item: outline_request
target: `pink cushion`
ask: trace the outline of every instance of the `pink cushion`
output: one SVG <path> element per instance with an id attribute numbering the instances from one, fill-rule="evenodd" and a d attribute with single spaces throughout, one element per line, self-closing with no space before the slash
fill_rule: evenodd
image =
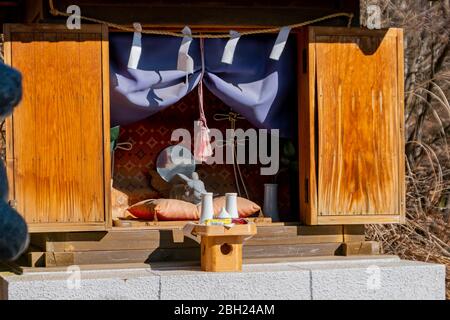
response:
<path id="1" fill-rule="evenodd" d="M 157 220 L 167 221 L 182 220 L 197 220 L 199 217 L 196 205 L 185 201 L 173 199 L 149 199 L 137 203 L 129 207 L 128 210 L 132 215 L 138 218 L 148 220 L 154 220 L 156 215 Z"/>

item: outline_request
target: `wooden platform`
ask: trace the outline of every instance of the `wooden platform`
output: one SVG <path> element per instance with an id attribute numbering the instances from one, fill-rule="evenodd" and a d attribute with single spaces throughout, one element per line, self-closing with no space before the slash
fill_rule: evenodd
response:
<path id="1" fill-rule="evenodd" d="M 43 267 L 96 264 L 135 263 L 151 263 L 165 261 L 200 261 L 200 249 L 198 243 L 182 236 L 182 226 L 165 229 L 116 228 L 108 232 L 85 232 L 32 234 L 29 252 L 23 256 L 19 262 L 20 266 L 37 267 Z M 257 235 L 245 242 L 243 254 L 244 259 L 265 258 L 306 257 L 363 254 L 377 254 L 379 250 L 376 243 L 364 241 L 364 226 L 304 226 L 285 223 L 279 223 L 268 225 L 257 225 Z"/>
<path id="2" fill-rule="evenodd" d="M 181 228 L 188 223 L 192 222 L 196 223 L 199 221 L 152 221 L 133 218 L 121 218 L 113 220 L 114 227 L 121 228 L 128 228 L 155 229 L 166 229 Z M 272 219 L 267 217 L 255 217 L 251 218 L 246 218 L 248 221 L 256 223 L 259 226 L 266 226 L 285 225 L 285 223 L 279 222 L 272 222 Z"/>
<path id="3" fill-rule="evenodd" d="M 191 225 L 194 229 L 185 230 L 187 236 L 194 235 L 200 237 L 201 255 L 201 270 L 211 272 L 238 272 L 242 271 L 243 250 L 243 244 L 245 240 L 250 238 L 257 234 L 257 228 L 255 223 L 250 223 L 246 224 L 237 224 L 230 227 L 222 225 L 203 225 L 199 224 Z"/>

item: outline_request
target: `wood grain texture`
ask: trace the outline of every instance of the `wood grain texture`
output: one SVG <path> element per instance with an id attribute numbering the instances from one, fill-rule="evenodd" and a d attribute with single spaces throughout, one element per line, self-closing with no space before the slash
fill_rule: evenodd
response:
<path id="1" fill-rule="evenodd" d="M 243 236 L 202 236 L 201 241 L 201 270 L 211 272 L 237 272 L 242 271 Z"/>
<path id="2" fill-rule="evenodd" d="M 96 251 L 133 250 L 140 250 L 154 248 L 198 247 L 198 243 L 190 239 L 185 237 L 182 243 L 176 242 L 172 235 L 174 230 L 182 231 L 182 229 L 162 230 L 147 230 L 138 229 L 128 230 L 114 229 L 116 230 L 105 232 L 74 232 L 52 233 L 36 233 L 31 236 L 31 244 L 35 247 L 39 248 L 39 251 L 50 252 L 73 252 Z M 340 243 L 343 241 L 342 226 L 257 226 L 258 233 L 245 242 L 245 246 L 258 246 L 262 248 L 265 246 L 276 246 L 304 244 L 333 243 Z M 352 238 L 352 241 L 363 241 L 360 238 L 356 240 Z"/>
<path id="3" fill-rule="evenodd" d="M 406 143 L 405 136 L 405 130 L 404 125 L 405 121 L 404 116 L 404 50 L 404 42 L 403 29 L 397 29 L 397 54 L 398 90 L 399 94 L 398 99 L 399 116 L 400 132 L 400 137 L 398 141 L 399 155 L 399 169 L 398 174 L 399 188 L 400 218 L 400 223 L 406 223 L 406 214 L 405 216 L 406 209 L 405 204 L 406 206 L 406 170 L 405 166 L 406 162 L 405 143 Z"/>
<path id="4" fill-rule="evenodd" d="M 39 25 L 9 25 L 8 29 L 10 44 L 10 64 L 21 72 L 23 77 L 23 100 L 13 113 L 10 130 L 7 134 L 13 141 L 10 151 L 13 155 L 14 196 L 18 210 L 30 225 L 30 231 L 67 231 L 105 228 L 105 194 L 104 131 L 109 132 L 109 116 L 107 130 L 105 130 L 104 109 L 110 109 L 104 102 L 107 98 L 104 88 L 103 79 L 105 56 L 102 52 L 102 30 L 99 26 L 91 27 L 75 32 L 59 26 Z"/>
<path id="5" fill-rule="evenodd" d="M 299 189 L 300 219 L 303 223 L 310 225 L 317 225 L 317 216 L 315 213 L 317 209 L 316 161 L 315 153 L 316 148 L 315 137 L 315 65 L 315 53 L 312 44 L 309 43 L 309 31 L 306 27 L 301 29 L 297 36 L 299 60 L 297 64 L 298 68 L 299 87 L 298 94 L 298 120 L 299 136 L 298 140 L 299 146 L 298 152 L 299 162 Z"/>
<path id="6" fill-rule="evenodd" d="M 317 208 L 301 206 L 303 221 L 309 224 L 340 224 L 395 223 L 402 222 L 404 215 L 404 204 L 403 105 L 403 63 L 398 62 L 403 59 L 402 34 L 399 29 L 378 30 L 374 31 L 350 28 L 309 27 L 308 41 L 301 46 L 302 50 L 307 50 L 307 73 L 303 72 L 300 80 L 308 81 L 307 88 L 301 87 L 308 98 L 301 98 L 299 109 L 300 117 L 307 118 L 303 122 L 312 127 L 309 131 L 300 131 L 300 153 L 308 157 L 310 163 L 305 162 L 305 168 L 300 167 L 300 189 L 304 178 L 309 174 L 311 199 L 317 193 Z M 316 178 L 316 189 L 311 184 L 311 176 Z M 305 142 L 309 134 L 309 147 Z"/>
<path id="7" fill-rule="evenodd" d="M 346 242 L 361 242 L 365 241 L 365 225 L 344 225 L 343 228 L 343 241 Z"/>
<path id="8" fill-rule="evenodd" d="M 342 255 L 346 256 L 355 255 L 376 255 L 380 254 L 380 246 L 378 242 L 374 241 L 362 241 L 360 242 L 347 242 L 343 243 L 341 248 L 342 252 Z"/>
<path id="9" fill-rule="evenodd" d="M 162 262 L 191 261 L 200 264 L 200 248 L 197 244 L 197 247 L 183 248 L 155 248 L 132 250 L 91 251 L 69 252 L 45 252 L 45 267 L 62 266 L 67 266 L 75 264 L 82 266 L 83 265 L 103 264 L 108 265 L 119 263 L 119 264 L 136 263 L 152 263 Z M 274 245 L 270 246 L 243 246 L 243 260 L 253 259 L 252 264 L 257 259 L 271 259 L 272 264 L 282 261 L 287 261 L 291 258 L 296 257 L 316 257 L 333 256 L 342 252 L 342 243 L 319 243 L 317 244 Z"/>
<path id="10" fill-rule="evenodd" d="M 6 134 L 6 157 L 5 161 L 6 171 L 8 179 L 8 201 L 15 200 L 14 175 L 14 165 L 13 142 L 13 138 L 11 134 Z M 10 25 L 6 24 L 3 26 L 4 38 L 4 45 L 3 49 L 4 53 L 4 61 L 7 65 L 11 65 L 11 52 L 10 29 Z M 13 132 L 13 127 L 12 116 L 8 116 L 5 120 L 5 133 Z"/>
<path id="11" fill-rule="evenodd" d="M 252 223 L 243 224 L 242 225 L 236 224 L 231 228 L 227 228 L 223 226 L 219 225 L 204 225 L 198 224 L 193 228 L 192 233 L 194 235 L 212 237 L 235 236 L 252 236 L 257 233 L 257 229 L 256 225 Z"/>
<path id="12" fill-rule="evenodd" d="M 112 186 L 111 167 L 110 133 L 110 89 L 109 51 L 109 34 L 107 25 L 102 25 L 101 28 L 102 41 L 101 39 L 102 65 L 102 90 L 103 112 L 103 151 L 104 191 L 104 201 L 106 225 L 107 229 L 111 229 L 113 224 L 112 219 L 112 209 L 111 190 L 110 186 Z"/>
<path id="13" fill-rule="evenodd" d="M 392 53 L 397 51 L 396 40 L 396 33 L 389 32 L 382 38 L 374 36 L 358 37 L 352 36 L 315 34 L 315 44 L 317 72 L 319 139 L 319 215 L 381 214 L 398 213 L 398 143 L 399 137 L 397 98 L 397 58 Z"/>

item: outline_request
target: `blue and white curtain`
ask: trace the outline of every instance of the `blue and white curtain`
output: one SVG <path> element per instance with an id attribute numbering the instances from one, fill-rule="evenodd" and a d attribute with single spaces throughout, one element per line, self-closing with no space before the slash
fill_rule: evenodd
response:
<path id="1" fill-rule="evenodd" d="M 279 129 L 281 136 L 290 136 L 297 104 L 297 58 L 296 43 L 294 37 L 289 38 L 278 60 L 270 59 L 277 36 L 273 35 L 242 36 L 237 43 L 231 63 L 223 63 L 223 55 L 228 39 L 205 39 L 203 52 L 204 64 L 204 83 L 208 89 L 234 111 L 242 115 L 257 128 Z M 199 39 L 194 39 L 188 43 L 187 55 L 194 61 L 192 70 L 183 71 L 186 66 L 180 67 L 180 45 L 189 38 L 180 38 L 165 36 L 144 35 L 137 37 L 130 33 L 116 33 L 110 35 L 111 110 L 111 125 L 124 125 L 147 117 L 177 102 L 197 86 L 202 72 L 202 56 Z M 133 53 L 134 60 L 129 57 L 134 44 Z M 205 112 L 208 113 L 208 106 L 205 104 Z"/>

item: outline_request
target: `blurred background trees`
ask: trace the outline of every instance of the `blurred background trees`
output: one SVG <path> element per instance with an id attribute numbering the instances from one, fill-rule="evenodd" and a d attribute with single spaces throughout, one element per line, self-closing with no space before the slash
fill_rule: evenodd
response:
<path id="1" fill-rule="evenodd" d="M 407 188 L 407 223 L 403 225 L 368 226 L 367 235 L 369 239 L 381 241 L 384 252 L 395 254 L 408 259 L 439 262 L 447 265 L 447 276 L 450 277 L 450 154 L 449 146 L 450 140 L 450 56 L 449 52 L 450 14 L 450 0 L 433 1 L 419 0 L 410 1 L 404 0 L 361 0 L 361 23 L 365 26 L 367 19 L 367 6 L 375 4 L 381 8 L 382 27 L 400 27 L 404 29 L 405 58 L 405 133 Z M 448 278 L 447 285 L 447 297 L 450 298 L 450 282 Z"/>

